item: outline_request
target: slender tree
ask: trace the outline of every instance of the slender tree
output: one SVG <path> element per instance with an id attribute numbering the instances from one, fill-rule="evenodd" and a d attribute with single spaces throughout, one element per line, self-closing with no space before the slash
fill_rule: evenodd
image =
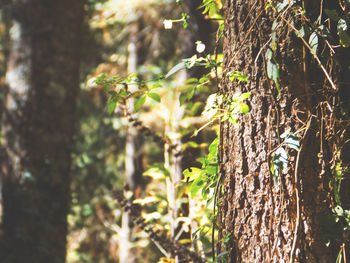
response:
<path id="1" fill-rule="evenodd" d="M 83 17 L 83 1 L 53 0 L 11 1 L 11 9 L 12 26 L 10 31 L 11 47 L 5 83 L 9 86 L 2 127 L 3 139 L 1 165 L 3 209 L 2 228 L 3 233 L 0 257 L 2 262 L 31 262 L 35 263 L 46 262 L 65 262 L 66 248 L 67 221 L 70 199 L 70 157 L 75 121 L 75 107 L 79 86 L 79 52 L 80 34 Z"/>
<path id="2" fill-rule="evenodd" d="M 339 199 L 343 200 L 343 208 L 349 209 L 348 192 L 345 188 L 335 189 L 339 182 L 334 176 L 336 166 L 348 163 L 350 151 L 346 142 L 349 138 L 349 126 L 348 95 L 338 94 L 349 94 L 349 61 L 350 52 L 347 43 L 342 42 L 339 26 L 340 17 L 348 11 L 348 5 L 342 2 L 332 1 L 259 1 L 227 0 L 224 7 L 225 19 L 223 80 L 221 90 L 229 98 L 235 93 L 251 92 L 250 105 L 250 113 L 242 117 L 239 125 L 222 123 L 220 153 L 222 186 L 221 213 L 219 220 L 221 231 L 221 237 L 231 237 L 224 247 L 218 246 L 219 250 L 228 250 L 228 262 L 335 262 L 339 250 L 341 256 L 345 256 L 345 251 L 349 251 L 348 240 L 344 231 L 341 235 L 340 224 L 332 221 L 332 214 L 336 213 L 335 208 L 339 209 Z M 228 77 L 235 71 L 241 71 L 249 78 L 248 82 L 233 81 Z M 349 174 L 343 173 L 344 169 L 340 172 L 344 180 L 348 182 Z M 323 33 L 324 27 L 328 27 L 329 33 L 325 39 Z M 340 16 L 330 18 L 330 11 Z"/>

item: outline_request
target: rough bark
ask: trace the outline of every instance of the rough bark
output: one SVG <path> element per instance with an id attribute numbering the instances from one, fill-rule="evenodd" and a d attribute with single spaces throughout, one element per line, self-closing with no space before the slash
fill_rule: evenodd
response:
<path id="1" fill-rule="evenodd" d="M 3 212 L 2 226 L 4 246 L 1 247 L 1 261 L 14 263 L 18 262 L 65 262 L 66 248 L 67 220 L 70 198 L 70 156 L 75 120 L 75 107 L 79 86 L 79 53 L 80 31 L 83 18 L 83 2 L 66 0 L 57 1 L 37 0 L 12 1 L 11 7 L 13 23 L 10 33 L 11 47 L 6 79 L 9 90 L 6 100 L 3 127 L 3 157 L 1 161 Z"/>
<path id="2" fill-rule="evenodd" d="M 296 35 L 286 21 L 298 23 L 287 11 L 282 22 L 284 26 L 277 28 L 278 62 L 280 66 L 280 76 L 281 94 L 279 99 L 274 82 L 267 78 L 266 69 L 266 53 L 270 42 L 272 24 L 276 16 L 271 9 L 265 10 L 266 1 L 234 1 L 230 0 L 225 2 L 224 74 L 236 70 L 241 71 L 248 76 L 249 81 L 245 83 L 232 82 L 226 76 L 222 84 L 221 92 L 230 96 L 236 92 L 253 92 L 249 102 L 252 111 L 240 119 L 240 125 L 222 124 L 222 140 L 221 170 L 223 179 L 220 228 L 222 236 L 232 234 L 227 247 L 218 248 L 229 252 L 228 262 L 335 262 L 336 247 L 326 245 L 328 230 L 324 223 L 331 214 L 331 205 L 332 201 L 329 186 L 332 175 L 330 164 L 333 143 L 332 138 L 326 136 L 325 111 L 324 105 L 336 96 L 309 51 Z M 279 136 L 289 128 L 293 133 L 299 131 L 298 136 L 301 141 L 301 147 L 298 152 L 285 147 L 289 154 L 288 170 L 280 176 L 276 185 L 270 170 L 270 164 L 274 152 L 283 140 Z M 320 7 L 319 1 L 310 1 L 318 11 Z"/>

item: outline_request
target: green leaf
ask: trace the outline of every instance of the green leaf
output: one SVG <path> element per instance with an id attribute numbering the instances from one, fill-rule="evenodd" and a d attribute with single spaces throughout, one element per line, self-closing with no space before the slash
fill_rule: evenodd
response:
<path id="1" fill-rule="evenodd" d="M 186 94 L 184 93 L 182 93 L 179 98 L 180 106 L 182 106 L 185 102 L 187 98 Z"/>
<path id="2" fill-rule="evenodd" d="M 273 162 L 276 170 L 276 169 L 285 171 L 287 169 L 288 161 L 288 156 L 284 148 L 283 147 L 279 147 L 276 151 L 273 158 Z"/>
<path id="3" fill-rule="evenodd" d="M 165 78 L 167 78 L 174 74 L 180 70 L 185 69 L 186 67 L 186 62 L 183 61 L 179 63 L 172 68 L 165 76 Z"/>
<path id="4" fill-rule="evenodd" d="M 250 110 L 248 105 L 246 103 L 240 102 L 239 101 L 240 108 L 240 112 L 244 113 L 242 114 L 247 114 L 249 111 Z"/>
<path id="5" fill-rule="evenodd" d="M 190 84 L 194 84 L 198 82 L 198 79 L 196 78 L 192 78 L 188 79 L 184 82 Z"/>
<path id="6" fill-rule="evenodd" d="M 209 80 L 209 78 L 205 76 L 203 77 L 201 77 L 199 81 L 200 85 L 201 84 Z"/>
<path id="7" fill-rule="evenodd" d="M 122 96 L 126 96 L 130 95 L 130 92 L 128 92 L 124 89 L 126 88 L 121 88 L 119 94 Z"/>
<path id="8" fill-rule="evenodd" d="M 159 102 L 161 101 L 160 95 L 157 93 L 151 92 L 147 94 L 147 96 L 156 101 Z"/>
<path id="9" fill-rule="evenodd" d="M 238 99 L 240 101 L 242 101 L 249 98 L 252 94 L 251 92 L 248 92 L 241 94 Z"/>
<path id="10" fill-rule="evenodd" d="M 291 148 L 297 150 L 297 152 L 300 148 L 300 143 L 298 137 L 293 134 L 289 134 L 291 135 L 288 135 L 284 142 L 284 144 Z"/>
<path id="11" fill-rule="evenodd" d="M 185 181 L 186 180 L 194 180 L 198 178 L 202 173 L 203 172 L 202 169 L 196 168 L 197 167 L 192 167 L 188 169 L 186 169 L 183 173 Z"/>
<path id="12" fill-rule="evenodd" d="M 202 187 L 204 183 L 204 180 L 202 176 L 199 176 L 196 180 L 195 179 L 191 185 L 190 189 L 191 197 L 194 198 L 198 192 Z"/>
<path id="13" fill-rule="evenodd" d="M 207 167 L 206 165 L 204 172 L 209 175 L 217 175 L 218 169 L 218 165 L 208 165 Z"/>
<path id="14" fill-rule="evenodd" d="M 277 12 L 280 13 L 285 7 L 289 5 L 289 0 L 285 0 L 282 2 L 278 2 L 278 0 L 276 4 L 277 8 Z"/>
<path id="15" fill-rule="evenodd" d="M 297 34 L 298 37 L 304 37 L 305 35 L 305 28 L 302 26 L 300 30 L 298 31 L 299 33 L 299 35 Z"/>
<path id="16" fill-rule="evenodd" d="M 273 58 L 272 60 L 268 60 L 267 65 L 267 74 L 270 79 L 274 80 L 278 93 L 278 96 L 280 96 L 281 92 L 280 93 L 279 78 L 279 65 L 273 61 L 272 62 Z"/>
<path id="17" fill-rule="evenodd" d="M 344 211 L 342 207 L 338 205 L 334 208 L 335 213 L 339 216 L 343 216 L 344 215 Z"/>
<path id="18" fill-rule="evenodd" d="M 191 100 L 194 94 L 195 90 L 195 88 L 193 87 L 191 88 L 190 88 L 186 91 L 180 95 L 180 106 L 182 106 L 186 101 Z"/>
<path id="19" fill-rule="evenodd" d="M 209 152 L 207 158 L 208 160 L 213 161 L 211 160 L 215 160 L 217 159 L 217 155 L 219 140 L 218 136 L 209 146 Z"/>
<path id="20" fill-rule="evenodd" d="M 230 72 L 226 75 L 228 75 L 230 80 L 232 81 L 239 80 L 237 81 L 247 82 L 248 80 L 247 76 L 242 73 L 243 72 L 237 71 L 232 71 L 234 72 Z"/>
<path id="21" fill-rule="evenodd" d="M 347 29 L 347 24 L 345 20 L 344 19 L 340 19 L 338 22 L 337 26 L 337 30 L 340 31 L 346 31 Z"/>
<path id="22" fill-rule="evenodd" d="M 137 111 L 143 106 L 146 100 L 146 96 L 142 96 L 140 97 L 135 101 L 134 106 L 134 110 Z"/>
<path id="23" fill-rule="evenodd" d="M 318 42 L 318 37 L 316 32 L 313 32 L 310 36 L 309 40 L 309 44 L 312 49 L 314 52 L 315 53 L 317 52 Z"/>
<path id="24" fill-rule="evenodd" d="M 108 113 L 111 114 L 113 113 L 117 105 L 117 102 L 115 100 L 111 100 L 108 104 Z"/>
<path id="25" fill-rule="evenodd" d="M 107 75 L 104 73 L 102 74 L 96 78 L 95 82 L 97 85 L 101 85 L 105 83 L 102 82 L 107 78 Z"/>
<path id="26" fill-rule="evenodd" d="M 274 80 L 278 80 L 279 76 L 279 73 L 278 64 L 274 63 L 272 60 L 268 60 L 267 67 L 267 74 L 269 78 L 270 79 Z"/>
<path id="27" fill-rule="evenodd" d="M 228 234 L 227 233 L 223 239 L 223 241 L 225 244 L 229 242 L 231 235 L 231 233 Z"/>

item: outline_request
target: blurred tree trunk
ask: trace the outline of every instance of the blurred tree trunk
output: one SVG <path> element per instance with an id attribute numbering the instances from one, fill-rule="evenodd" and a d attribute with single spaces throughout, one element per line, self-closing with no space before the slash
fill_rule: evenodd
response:
<path id="1" fill-rule="evenodd" d="M 10 32 L 11 47 L 6 77 L 8 87 L 3 124 L 3 145 L 1 163 L 3 207 L 2 229 L 4 246 L 0 249 L 1 263 L 30 263 L 65 262 L 66 250 L 67 218 L 70 200 L 70 157 L 75 121 L 75 107 L 79 86 L 79 48 L 81 26 L 83 19 L 83 1 L 24 0 L 11 2 L 12 26 Z"/>
<path id="2" fill-rule="evenodd" d="M 136 148 L 137 138 L 138 135 L 135 127 L 128 123 L 125 147 L 125 172 L 126 196 L 131 197 L 127 192 L 132 192 L 132 198 L 134 198 L 135 190 L 137 183 L 135 180 L 138 172 L 136 166 L 137 151 L 141 150 Z M 120 263 L 131 263 L 135 261 L 135 256 L 130 253 L 132 228 L 131 223 L 130 211 L 123 211 L 119 243 L 119 259 Z M 130 34 L 130 42 L 128 46 L 128 74 L 137 73 L 138 65 L 138 41 L 139 25 L 137 21 L 133 24 L 129 26 L 131 27 Z M 128 102 L 129 112 L 133 112 L 134 99 L 132 97 Z M 128 88 L 130 92 L 134 92 L 138 89 L 137 85 L 129 85 Z"/>
<path id="3" fill-rule="evenodd" d="M 271 9 L 265 9 L 267 1 L 239 1 L 227 0 L 224 7 L 225 19 L 224 59 L 223 71 L 226 76 L 222 84 L 221 93 L 231 96 L 235 93 L 252 92 L 249 102 L 251 111 L 240 119 L 240 125 L 222 124 L 221 167 L 223 182 L 220 220 L 221 236 L 231 235 L 225 248 L 218 246 L 220 251 L 228 250 L 228 262 L 335 262 L 341 244 L 334 241 L 331 236 L 338 228 L 332 228 L 329 220 L 334 204 L 330 182 L 333 177 L 332 165 L 335 149 L 340 149 L 341 143 L 349 139 L 349 112 L 340 114 L 338 90 L 333 90 L 317 63 L 290 25 L 299 25 L 303 23 L 292 11 L 281 14 L 274 31 L 276 39 L 271 38 L 272 32 L 272 25 L 277 14 Z M 288 164 L 285 172 L 281 171 L 276 184 L 270 170 L 270 165 L 276 150 L 284 140 L 280 134 L 289 130 L 299 138 L 301 145 L 299 152 L 284 146 L 288 154 Z M 341 59 L 338 60 L 339 65 L 331 70 L 339 91 L 349 90 L 349 48 L 340 48 Z M 275 40 L 277 44 L 275 56 L 279 66 L 279 81 L 281 92 L 280 97 L 274 82 L 267 77 L 267 50 Z M 246 83 L 228 80 L 227 73 L 237 70 L 242 71 L 250 80 Z M 314 11 L 320 12 L 320 1 L 307 1 L 306 16 L 311 17 Z M 330 5 L 332 1 L 323 1 L 324 6 Z M 349 161 L 349 152 L 342 151 Z M 329 125 L 329 120 L 334 121 L 332 129 Z M 325 246 L 329 239 L 331 245 Z M 334 130 L 340 131 L 338 135 Z M 320 41 L 319 45 L 325 44 Z"/>

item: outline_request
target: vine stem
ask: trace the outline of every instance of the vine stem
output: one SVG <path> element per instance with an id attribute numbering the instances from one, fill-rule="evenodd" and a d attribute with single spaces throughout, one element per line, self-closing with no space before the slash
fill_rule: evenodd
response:
<path id="1" fill-rule="evenodd" d="M 316 60 L 319 65 L 324 73 L 328 81 L 332 87 L 336 92 L 337 88 L 335 84 L 331 78 L 327 71 L 321 62 L 315 51 L 313 50 L 307 42 L 302 36 L 299 31 L 282 16 L 281 15 L 282 20 L 295 32 L 302 41 L 304 45 L 308 48 L 310 52 Z"/>
<path id="2" fill-rule="evenodd" d="M 304 147 L 303 147 L 307 138 L 306 137 L 310 128 L 312 119 L 313 116 L 311 115 L 308 122 L 306 129 L 303 136 L 303 142 L 297 155 L 296 160 L 295 170 L 294 177 L 296 188 L 295 186 L 296 204 L 296 210 L 297 216 L 295 226 L 294 234 L 291 252 L 290 253 L 290 258 L 289 263 L 293 263 L 295 254 L 296 246 L 297 241 L 301 215 L 300 210 L 300 198 L 298 173 L 299 173 L 300 158 Z"/>

